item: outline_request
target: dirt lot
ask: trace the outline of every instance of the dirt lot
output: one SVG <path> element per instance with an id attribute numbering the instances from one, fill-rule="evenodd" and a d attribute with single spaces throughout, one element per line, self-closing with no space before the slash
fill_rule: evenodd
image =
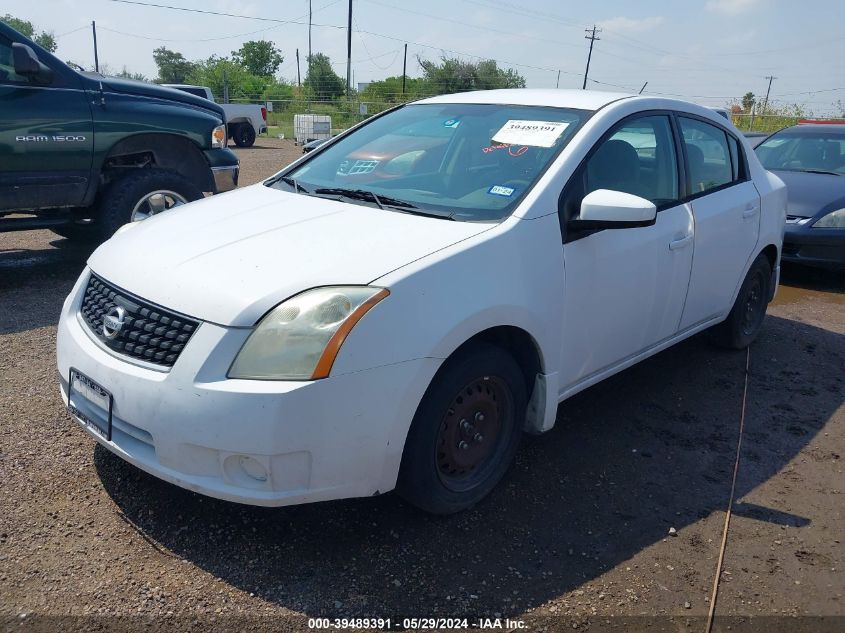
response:
<path id="1" fill-rule="evenodd" d="M 730 489 L 740 420 L 745 354 L 718 351 L 700 335 L 562 404 L 554 431 L 525 442 L 514 467 L 492 496 L 474 510 L 446 519 L 422 515 L 390 493 L 381 497 L 271 510 L 214 501 L 156 480 L 101 449 L 66 415 L 59 396 L 54 358 L 55 320 L 89 252 L 46 231 L 0 235 L 0 630 L 114 628 L 121 625 L 177 630 L 273 630 L 308 627 L 305 616 L 393 618 L 457 616 L 521 619 L 538 628 L 704 630 Z M 737 494 L 716 609 L 717 616 L 845 616 L 845 476 L 845 276 L 787 269 L 780 294 L 751 353 L 749 390 Z M 243 185 L 264 178 L 300 153 L 289 141 L 259 139 L 259 147 L 241 151 Z M 763 620 L 772 630 L 844 630 L 845 619 Z M 717 621 L 716 630 L 741 629 L 744 618 Z"/>

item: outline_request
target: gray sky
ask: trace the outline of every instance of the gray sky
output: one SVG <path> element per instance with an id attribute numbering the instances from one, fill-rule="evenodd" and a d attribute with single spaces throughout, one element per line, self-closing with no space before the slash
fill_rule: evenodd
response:
<path id="1" fill-rule="evenodd" d="M 408 43 L 408 75 L 421 74 L 416 57 L 436 58 L 445 53 L 498 59 L 501 66 L 516 68 L 527 80 L 528 87 L 554 87 L 560 70 L 560 87 L 581 87 L 589 42 L 584 39 L 584 29 L 595 22 L 602 30 L 593 52 L 588 88 L 636 91 L 648 80 L 646 93 L 679 96 L 707 105 L 723 105 L 750 90 L 762 97 L 766 89 L 765 75 L 774 75 L 771 100 L 776 103 L 797 103 L 819 115 L 834 113 L 836 100 L 845 100 L 845 2 L 841 0 L 678 0 L 674 2 L 601 0 L 575 2 L 547 0 L 354 0 L 352 55 L 355 82 L 402 74 L 402 44 Z M 4 0 L 2 12 L 26 19 L 59 36 L 57 55 L 84 65 L 94 65 L 89 22 L 96 19 L 101 63 L 156 77 L 151 50 L 162 45 L 181 52 L 190 60 L 228 54 L 249 39 L 272 39 L 286 56 L 280 74 L 290 80 L 296 77 L 295 48 L 304 58 L 307 47 L 307 25 L 208 15 L 101 0 Z M 307 23 L 308 0 L 138 0 L 158 4 Z M 347 0 L 313 0 L 313 51 L 329 54 L 339 75 L 345 76 Z"/>

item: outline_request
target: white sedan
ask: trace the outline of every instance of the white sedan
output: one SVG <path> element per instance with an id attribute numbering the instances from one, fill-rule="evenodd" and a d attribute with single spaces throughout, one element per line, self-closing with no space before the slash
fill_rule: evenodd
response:
<path id="1" fill-rule="evenodd" d="M 487 495 L 507 470 L 523 432 L 542 433 L 553 427 L 560 401 L 706 328 L 724 345 L 742 349 L 756 338 L 777 285 L 787 191 L 778 177 L 766 172 L 735 127 L 710 109 L 670 99 L 570 90 L 502 90 L 439 96 L 390 110 L 333 139 L 263 183 L 186 205 L 124 228 L 94 253 L 63 307 L 57 341 L 62 394 L 74 418 L 108 450 L 157 477 L 202 494 L 243 503 L 271 506 L 380 494 L 396 488 L 406 500 L 432 513 L 450 513 L 469 507 Z"/>

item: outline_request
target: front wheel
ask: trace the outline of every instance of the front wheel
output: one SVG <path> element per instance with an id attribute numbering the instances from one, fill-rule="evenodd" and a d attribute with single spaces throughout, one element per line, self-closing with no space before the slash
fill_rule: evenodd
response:
<path id="1" fill-rule="evenodd" d="M 101 239 L 107 239 L 121 226 L 129 222 L 139 221 L 181 205 L 202 198 L 202 191 L 189 180 L 175 172 L 159 169 L 141 169 L 131 171 L 108 185 L 101 198 L 98 209 L 97 226 Z"/>
<path id="2" fill-rule="evenodd" d="M 398 493 L 415 506 L 434 514 L 450 514 L 469 508 L 488 494 L 503 476 L 510 464 L 519 445 L 527 404 L 526 385 L 521 369 L 512 356 L 500 348 L 487 344 L 476 344 L 458 356 L 448 360 L 438 373 L 421 401 L 407 437 L 397 484 Z"/>
<path id="3" fill-rule="evenodd" d="M 746 348 L 755 340 L 762 326 L 771 292 L 771 284 L 772 272 L 768 259 L 764 254 L 760 254 L 753 262 L 740 289 L 734 304 L 726 320 L 714 327 L 712 332 L 714 342 L 721 346 L 737 350 Z"/>

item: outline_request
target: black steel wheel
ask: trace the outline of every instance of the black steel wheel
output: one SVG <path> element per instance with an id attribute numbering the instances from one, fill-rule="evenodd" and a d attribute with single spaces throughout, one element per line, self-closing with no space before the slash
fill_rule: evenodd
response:
<path id="1" fill-rule="evenodd" d="M 526 381 L 520 367 L 511 355 L 501 348 L 485 343 L 473 344 L 448 360 L 434 378 L 418 408 L 407 437 L 397 487 L 398 492 L 408 501 L 426 511 L 438 514 L 450 514 L 470 507 L 479 501 L 493 489 L 509 467 L 518 446 L 524 422 L 527 403 Z"/>
<path id="2" fill-rule="evenodd" d="M 739 291 L 734 304 L 726 320 L 714 327 L 712 333 L 714 342 L 721 346 L 733 349 L 744 349 L 754 341 L 761 330 L 771 292 L 772 271 L 767 257 L 762 253 L 753 262 Z"/>

